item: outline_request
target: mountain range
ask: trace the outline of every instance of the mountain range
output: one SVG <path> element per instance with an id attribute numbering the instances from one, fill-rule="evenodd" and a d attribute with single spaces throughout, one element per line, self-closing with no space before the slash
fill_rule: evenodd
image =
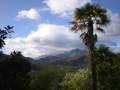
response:
<path id="1" fill-rule="evenodd" d="M 84 50 L 77 49 L 73 49 L 73 50 L 65 52 L 60 54 L 52 55 L 48 55 L 41 57 L 38 58 L 34 60 L 32 60 L 32 64 L 36 67 L 40 67 L 46 65 L 44 66 L 53 65 L 61 67 L 67 67 L 78 68 L 83 66 L 86 65 L 87 61 L 86 60 L 86 51 Z"/>
<path id="2" fill-rule="evenodd" d="M 55 66 L 61 67 L 63 68 L 67 68 L 65 67 L 70 68 L 78 68 L 82 67 L 87 64 L 86 55 L 86 51 L 84 50 L 76 49 L 72 49 L 74 50 L 64 52 L 64 53 L 59 54 L 49 55 L 43 56 L 36 59 L 28 58 L 30 57 L 24 57 L 30 61 L 33 69 L 38 69 L 50 66 L 50 65 Z M 3 60 L 6 58 L 10 57 L 9 55 L 1 54 L 0 59 Z"/>

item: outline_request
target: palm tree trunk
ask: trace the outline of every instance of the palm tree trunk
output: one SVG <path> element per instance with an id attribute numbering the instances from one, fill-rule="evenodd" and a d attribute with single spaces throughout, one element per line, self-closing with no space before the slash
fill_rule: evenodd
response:
<path id="1" fill-rule="evenodd" d="M 97 90 L 97 83 L 96 74 L 97 76 L 96 71 L 96 65 L 94 57 L 94 50 L 91 50 L 89 54 L 90 56 L 90 62 L 91 72 L 92 76 L 91 74 L 92 79 L 92 83 L 90 84 L 93 86 L 91 86 L 92 90 Z"/>
<path id="2" fill-rule="evenodd" d="M 94 41 L 93 26 L 93 22 L 91 19 L 88 23 L 88 31 L 89 39 L 89 43 L 88 47 L 89 53 L 90 64 L 91 70 L 92 76 L 91 74 L 92 78 L 92 81 L 91 86 L 92 90 L 97 90 L 97 80 L 96 75 L 97 77 L 96 68 L 95 57 L 94 46 L 95 42 Z"/>

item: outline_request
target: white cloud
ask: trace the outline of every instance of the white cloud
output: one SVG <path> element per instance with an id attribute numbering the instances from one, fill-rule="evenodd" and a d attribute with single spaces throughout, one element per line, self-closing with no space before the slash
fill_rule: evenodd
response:
<path id="1" fill-rule="evenodd" d="M 17 17 L 19 18 L 23 18 L 21 19 L 25 18 L 33 20 L 39 19 L 40 17 L 39 11 L 33 8 L 32 8 L 28 10 L 22 10 L 19 12 L 18 13 Z"/>
<path id="2" fill-rule="evenodd" d="M 106 35 L 109 36 L 116 36 L 120 35 L 120 17 L 118 13 L 114 13 L 112 12 L 111 11 L 110 16 L 111 23 L 107 26 L 106 31 Z"/>
<path id="3" fill-rule="evenodd" d="M 39 25 L 37 30 L 30 33 L 26 38 L 22 38 L 8 39 L 6 41 L 5 51 L 8 52 L 16 50 L 23 52 L 24 55 L 27 56 L 31 57 L 35 57 L 46 54 L 60 53 L 61 52 L 73 49 L 73 48 L 77 48 L 81 45 L 80 43 L 79 34 L 76 34 L 68 30 L 68 28 L 62 25 L 48 24 L 41 24 Z"/>
<path id="4" fill-rule="evenodd" d="M 117 13 L 110 12 L 108 15 L 110 19 L 110 23 L 104 28 L 105 32 L 104 34 L 102 33 L 98 33 L 98 36 L 103 39 L 106 39 L 110 37 L 119 36 L 120 34 L 120 15 Z"/>
<path id="5" fill-rule="evenodd" d="M 73 12 L 75 8 L 80 7 L 84 5 L 89 2 L 91 2 L 91 0 L 46 0 L 42 3 L 45 3 L 47 6 L 51 11 L 52 12 L 56 14 L 66 15 L 67 14 L 72 12 L 72 10 Z"/>

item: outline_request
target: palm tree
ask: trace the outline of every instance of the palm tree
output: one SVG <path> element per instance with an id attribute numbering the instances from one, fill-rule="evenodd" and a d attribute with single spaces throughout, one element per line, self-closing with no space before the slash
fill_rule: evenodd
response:
<path id="1" fill-rule="evenodd" d="M 95 34 L 94 30 L 97 30 L 101 32 L 104 32 L 103 27 L 107 25 L 109 22 L 109 20 L 107 16 L 107 11 L 101 7 L 101 6 L 97 4 L 92 4 L 88 3 L 83 7 L 79 8 L 75 8 L 77 9 L 75 10 L 73 19 L 71 23 L 72 25 L 71 29 L 74 33 L 75 32 L 81 31 L 81 35 L 80 36 L 82 40 L 86 47 L 87 47 L 90 61 L 91 70 L 92 76 L 91 74 L 92 78 L 92 90 L 97 90 L 96 84 L 97 86 L 96 74 L 96 70 L 95 55 L 94 51 L 95 45 L 97 41 L 97 34 Z"/>

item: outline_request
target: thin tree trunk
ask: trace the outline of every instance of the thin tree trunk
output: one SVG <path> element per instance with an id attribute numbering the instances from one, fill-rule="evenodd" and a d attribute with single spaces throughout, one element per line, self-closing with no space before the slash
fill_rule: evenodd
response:
<path id="1" fill-rule="evenodd" d="M 89 20 L 88 25 L 88 29 L 89 41 L 88 48 L 89 52 L 90 64 L 91 70 L 92 76 L 91 74 L 92 78 L 92 81 L 91 86 L 92 90 L 97 90 L 97 81 L 96 74 L 97 76 L 96 70 L 96 66 L 95 57 L 94 46 L 95 44 L 93 30 L 93 21 L 91 20 Z"/>
<path id="2" fill-rule="evenodd" d="M 97 76 L 96 71 L 96 64 L 94 56 L 94 50 L 92 50 L 92 52 L 91 50 L 89 54 L 90 56 L 90 62 L 91 72 L 92 76 L 91 74 L 92 80 L 92 84 L 91 82 L 92 88 L 91 86 L 92 90 L 97 90 L 97 81 L 96 74 Z"/>

